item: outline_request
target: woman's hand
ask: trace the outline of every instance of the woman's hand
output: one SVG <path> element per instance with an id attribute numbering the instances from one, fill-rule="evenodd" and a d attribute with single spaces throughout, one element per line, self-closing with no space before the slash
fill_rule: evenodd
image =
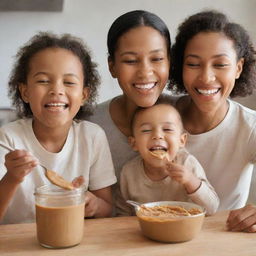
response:
<path id="1" fill-rule="evenodd" d="M 254 205 L 246 205 L 245 207 L 235 210 L 230 211 L 227 221 L 227 226 L 228 230 L 233 231 L 238 231 L 249 232 L 251 233 L 256 232 L 256 206 Z"/>
<path id="2" fill-rule="evenodd" d="M 26 175 L 27 175 L 31 172 L 33 168 L 37 166 L 38 162 L 30 153 L 24 150 L 15 150 L 5 155 L 5 165 L 7 169 L 7 171 L 6 178 L 17 183 L 21 183 Z"/>

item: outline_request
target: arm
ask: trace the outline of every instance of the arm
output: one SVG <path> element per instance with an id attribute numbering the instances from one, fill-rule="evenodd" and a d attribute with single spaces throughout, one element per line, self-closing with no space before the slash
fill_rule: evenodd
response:
<path id="1" fill-rule="evenodd" d="M 112 197 L 111 188 L 110 186 L 108 187 L 90 192 L 90 191 L 87 192 L 85 198 L 85 217 L 89 217 L 93 216 L 98 218 L 99 217 L 110 217 L 112 213 Z"/>
<path id="2" fill-rule="evenodd" d="M 111 186 L 116 182 L 116 178 L 113 165 L 108 143 L 106 136 L 103 130 L 97 126 L 93 128 L 95 128 L 95 132 L 91 146 L 91 151 L 93 152 L 91 155 L 92 158 L 90 160 L 92 164 L 91 165 L 89 176 L 89 190 L 86 194 L 85 216 L 106 217 L 111 216 L 112 212 L 112 197 Z"/>
<path id="3" fill-rule="evenodd" d="M 184 186 L 188 194 L 190 194 L 196 191 L 200 186 L 202 181 L 196 176 L 194 174 L 189 168 L 180 164 L 170 162 L 168 163 L 167 172 L 168 174 L 171 178 Z"/>
<path id="4" fill-rule="evenodd" d="M 242 208 L 230 211 L 227 221 L 227 226 L 228 230 L 233 231 L 240 231 L 253 233 L 256 232 L 256 206 L 254 205 L 247 205 Z"/>
<path id="5" fill-rule="evenodd" d="M 0 182 L 0 220 L 3 218 L 10 202 L 14 195 L 19 185 L 23 180 L 26 175 L 31 172 L 33 168 L 37 165 L 37 161 L 26 151 L 22 150 L 16 150 L 9 153 L 5 155 L 5 165 L 7 169 L 6 173 L 3 177 Z"/>
<path id="6" fill-rule="evenodd" d="M 195 157 L 189 155 L 185 160 L 183 164 L 179 163 L 172 164 L 173 171 L 168 171 L 171 173 L 173 172 L 174 179 L 178 182 L 184 185 L 188 195 L 193 202 L 198 204 L 202 206 L 206 209 L 207 215 L 212 215 L 217 211 L 219 204 L 219 199 L 214 189 L 210 184 L 207 179 L 204 171 L 202 167 Z"/>

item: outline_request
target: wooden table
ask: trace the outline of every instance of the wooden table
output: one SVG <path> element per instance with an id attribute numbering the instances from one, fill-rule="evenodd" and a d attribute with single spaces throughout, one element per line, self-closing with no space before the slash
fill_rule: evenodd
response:
<path id="1" fill-rule="evenodd" d="M 0 225 L 0 255 L 30 256 L 61 255 L 76 256 L 74 255 L 93 256 L 119 256 L 136 255 L 151 256 L 149 255 L 160 256 L 168 255 L 177 256 L 220 256 L 224 255 L 241 256 L 256 256 L 256 234 L 252 234 L 239 232 L 228 232 L 225 228 L 225 221 L 227 217 L 227 212 L 221 212 L 213 216 L 205 218 L 204 224 L 202 230 L 198 236 L 191 241 L 182 243 L 170 244 L 152 241 L 142 236 L 136 217 L 123 217 L 115 218 L 93 219 L 85 220 L 85 232 L 84 237 L 80 245 L 71 248 L 63 249 L 47 249 L 40 246 L 37 241 L 36 236 L 36 227 L 35 223 L 25 224 Z"/>

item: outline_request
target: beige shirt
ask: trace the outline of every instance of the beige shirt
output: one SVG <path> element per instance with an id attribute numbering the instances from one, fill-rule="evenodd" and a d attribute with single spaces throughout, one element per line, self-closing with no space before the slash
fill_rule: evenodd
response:
<path id="1" fill-rule="evenodd" d="M 120 190 L 116 198 L 117 214 L 118 216 L 127 215 L 134 215 L 135 213 L 133 207 L 126 203 L 126 200 L 131 200 L 143 203 L 157 201 L 184 201 L 193 202 L 205 207 L 208 215 L 215 213 L 219 204 L 219 199 L 213 187 L 209 183 L 202 167 L 195 157 L 191 155 L 185 150 L 181 150 L 177 156 L 177 163 L 182 164 L 194 173 L 199 178 L 202 180 L 201 186 L 192 194 L 187 194 L 187 193 L 183 185 L 173 180 L 168 176 L 160 181 L 153 181 L 144 173 L 143 161 L 141 157 L 139 156 L 126 163 L 122 170 L 120 178 Z"/>

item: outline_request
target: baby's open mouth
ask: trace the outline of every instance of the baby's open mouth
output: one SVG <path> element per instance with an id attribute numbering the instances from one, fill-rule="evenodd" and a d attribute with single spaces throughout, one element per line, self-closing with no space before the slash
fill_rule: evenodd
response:
<path id="1" fill-rule="evenodd" d="M 167 148 L 159 146 L 155 147 L 150 148 L 150 154 L 159 159 L 163 160 L 165 158 L 169 159 L 168 158 Z"/>

